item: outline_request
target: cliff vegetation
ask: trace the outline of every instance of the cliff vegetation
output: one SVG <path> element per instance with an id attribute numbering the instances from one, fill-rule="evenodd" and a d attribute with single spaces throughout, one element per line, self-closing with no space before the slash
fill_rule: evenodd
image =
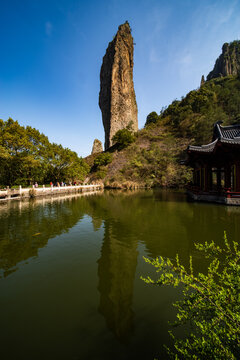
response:
<path id="1" fill-rule="evenodd" d="M 145 127 L 134 134 L 135 141 L 122 149 L 115 146 L 109 149 L 113 154 L 111 163 L 100 167 L 101 179 L 92 167 L 90 178 L 95 181 L 100 180 L 104 182 L 105 186 L 125 188 L 160 186 L 169 187 L 180 187 L 185 185 L 191 178 L 191 171 L 180 163 L 185 157 L 184 151 L 190 143 L 198 145 L 205 144 L 211 141 L 212 135 L 213 124 L 218 121 L 222 121 L 224 126 L 240 122 L 240 80 L 239 75 L 227 75 L 229 76 L 214 78 L 205 82 L 199 89 L 191 91 L 184 97 L 180 100 L 175 100 L 167 107 L 162 109 L 159 113 L 151 112 L 147 117 Z"/>

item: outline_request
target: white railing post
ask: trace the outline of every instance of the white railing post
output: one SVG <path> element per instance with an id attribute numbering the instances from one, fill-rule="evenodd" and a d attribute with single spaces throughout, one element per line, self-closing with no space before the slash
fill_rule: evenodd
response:
<path id="1" fill-rule="evenodd" d="M 9 186 L 7 186 L 7 199 L 10 199 L 11 197 L 11 189 L 10 191 Z"/>

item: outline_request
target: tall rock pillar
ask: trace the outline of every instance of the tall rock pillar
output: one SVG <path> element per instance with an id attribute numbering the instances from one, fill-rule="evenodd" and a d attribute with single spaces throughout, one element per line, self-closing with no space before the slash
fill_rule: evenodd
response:
<path id="1" fill-rule="evenodd" d="M 130 123 L 134 132 L 138 130 L 138 113 L 136 100 L 133 81 L 133 38 L 131 34 L 131 30 L 128 22 L 127 22 L 119 26 L 118 31 L 112 42 L 109 43 L 105 56 L 104 55 L 100 75 L 100 82 L 99 105 L 102 112 L 102 119 L 105 132 L 105 149 L 109 148 L 112 144 L 112 138 L 117 131 L 127 127 Z"/>

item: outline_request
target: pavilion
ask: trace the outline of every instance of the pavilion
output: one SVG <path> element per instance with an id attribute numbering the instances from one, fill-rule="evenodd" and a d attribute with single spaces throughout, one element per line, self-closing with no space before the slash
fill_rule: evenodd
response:
<path id="1" fill-rule="evenodd" d="M 221 122 L 217 122 L 214 126 L 213 137 L 212 142 L 206 145 L 198 146 L 188 146 L 187 151 L 188 158 L 186 164 L 193 168 L 193 179 L 192 183 L 188 185 L 188 194 L 193 200 L 215 202 L 236 205 L 240 205 L 240 124 L 228 126 L 221 126 Z"/>

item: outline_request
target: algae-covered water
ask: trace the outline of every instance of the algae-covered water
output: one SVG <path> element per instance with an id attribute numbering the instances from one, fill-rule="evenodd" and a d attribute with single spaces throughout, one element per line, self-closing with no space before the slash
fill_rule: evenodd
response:
<path id="1" fill-rule="evenodd" d="M 185 265 L 188 261 L 189 255 L 193 255 L 196 270 L 204 271 L 206 264 L 195 250 L 193 243 L 214 240 L 221 244 L 225 229 L 229 239 L 238 239 L 240 232 L 240 208 L 187 202 L 183 192 L 149 191 L 123 192 L 110 191 L 86 196 L 82 195 L 40 199 L 33 201 L 0 203 L 0 360 L 34 360 L 125 359 L 145 359 L 164 358 L 162 344 L 170 344 L 168 332 L 168 320 L 174 320 L 175 309 L 170 304 L 180 296 L 179 290 L 170 288 L 157 288 L 147 285 L 140 279 L 141 275 L 153 274 L 153 269 L 143 261 L 143 256 L 154 258 L 160 255 L 173 258 L 177 252 Z"/>

